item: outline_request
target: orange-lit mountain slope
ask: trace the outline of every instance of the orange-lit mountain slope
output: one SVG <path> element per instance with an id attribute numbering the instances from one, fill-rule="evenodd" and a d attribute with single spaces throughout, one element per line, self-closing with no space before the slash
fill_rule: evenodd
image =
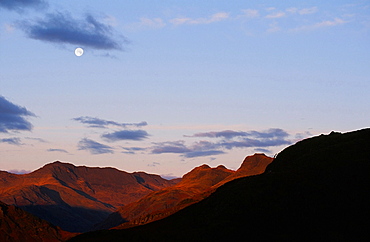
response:
<path id="1" fill-rule="evenodd" d="M 5 204 L 0 201 L 0 241 L 7 242 L 31 241 L 38 242 L 50 242 L 63 241 L 73 236 L 73 234 L 68 232 L 63 231 L 57 227 L 15 206 Z"/>
<path id="2" fill-rule="evenodd" d="M 105 219 L 107 215 L 116 210 L 117 207 L 125 205 L 135 201 L 153 191 L 173 185 L 175 182 L 166 180 L 157 175 L 147 174 L 143 172 L 139 172 L 129 173 L 112 168 L 91 168 L 83 166 L 77 167 L 71 164 L 59 162 L 54 162 L 43 167 L 31 173 L 22 175 L 17 175 L 4 172 L 0 172 L 0 200 L 8 204 L 19 206 L 27 211 L 56 225 L 67 231 L 78 232 L 89 230 L 91 226 Z"/>
<path id="3" fill-rule="evenodd" d="M 274 159 L 261 154 L 256 154 L 246 158 L 243 162 L 240 168 L 236 171 L 229 170 L 221 165 L 213 169 L 207 165 L 203 165 L 194 169 L 183 176 L 182 181 L 171 187 L 165 188 L 159 191 L 153 192 L 139 200 L 126 206 L 120 208 L 114 213 L 110 215 L 106 221 L 96 228 L 110 228 L 122 224 L 118 228 L 124 228 L 147 223 L 156 220 L 161 219 L 193 203 L 198 202 L 211 194 L 219 186 L 226 182 L 240 177 L 259 174 L 263 172 L 267 165 Z"/>

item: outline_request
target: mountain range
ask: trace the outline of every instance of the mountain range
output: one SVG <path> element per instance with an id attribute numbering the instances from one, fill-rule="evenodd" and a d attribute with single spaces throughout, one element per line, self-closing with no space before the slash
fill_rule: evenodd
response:
<path id="1" fill-rule="evenodd" d="M 247 156 L 237 171 L 228 169 L 222 165 L 212 168 L 207 165 L 196 167 L 181 178 L 172 180 L 166 180 L 157 175 L 140 172 L 129 173 L 112 168 L 104 168 L 77 166 L 57 161 L 49 164 L 29 174 L 17 175 L 0 170 L 0 241 L 103 241 L 164 241 L 239 240 L 264 241 L 268 240 L 289 241 L 368 241 L 370 238 L 367 225 L 370 219 L 369 199 L 367 195 L 370 182 L 370 128 L 342 134 L 335 132 L 303 140 L 281 151 L 274 159 L 261 154 Z"/>
<path id="2" fill-rule="evenodd" d="M 72 232 L 84 232 L 89 230 L 97 223 L 102 221 L 111 213 L 115 211 L 118 207 L 123 206 L 135 201 L 151 192 L 176 184 L 177 181 L 169 181 L 157 175 L 140 172 L 129 173 L 112 168 L 92 168 L 83 166 L 77 167 L 71 164 L 61 162 L 57 161 L 49 164 L 29 174 L 19 175 L 9 173 L 4 171 L 0 171 L 0 200 L 9 205 L 14 205 L 27 211 L 60 227 L 64 230 Z"/>
<path id="3" fill-rule="evenodd" d="M 370 218 L 370 199 L 368 195 L 370 180 L 370 129 L 364 129 L 343 134 L 335 132 L 303 140 L 283 150 L 266 169 L 262 174 L 235 179 L 221 186 L 206 198 L 183 209 L 165 218 L 143 225 L 125 229 L 105 230 L 90 232 L 74 237 L 69 241 L 230 241 L 234 240 L 261 241 L 369 241 L 370 237 L 368 226 Z"/>
<path id="4" fill-rule="evenodd" d="M 206 164 L 195 168 L 191 171 L 183 176 L 180 182 L 175 185 L 151 193 L 135 202 L 119 208 L 113 213 L 102 223 L 95 229 L 103 229 L 115 227 L 117 229 L 131 227 L 148 223 L 168 216 L 192 204 L 200 201 L 214 192 L 216 188 L 227 182 L 240 177 L 260 174 L 266 169 L 267 165 L 271 163 L 273 159 L 263 154 L 254 154 L 256 155 L 246 157 L 239 169 L 235 171 L 228 169 L 222 165 L 212 168 Z"/>

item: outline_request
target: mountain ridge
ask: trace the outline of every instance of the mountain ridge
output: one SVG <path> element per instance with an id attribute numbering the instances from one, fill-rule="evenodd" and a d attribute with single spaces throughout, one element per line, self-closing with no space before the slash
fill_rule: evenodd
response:
<path id="1" fill-rule="evenodd" d="M 112 213 L 103 223 L 97 225 L 94 229 L 105 229 L 114 227 L 116 229 L 126 228 L 144 224 L 166 217 L 192 204 L 200 201 L 211 194 L 219 186 L 227 182 L 236 178 L 250 175 L 254 175 L 262 173 L 266 167 L 274 159 L 263 154 L 256 154 L 246 157 L 237 171 L 230 170 L 222 165 L 212 168 L 206 164 L 196 167 L 182 177 L 181 181 L 175 185 L 151 193 L 135 202 L 123 207 L 118 208 L 116 212 Z"/>
<path id="2" fill-rule="evenodd" d="M 175 184 L 177 181 L 170 181 L 162 178 L 158 175 L 141 172 L 130 173 L 113 168 L 107 168 L 79 166 L 74 166 L 73 164 L 57 161 L 48 164 L 30 173 L 21 175 L 13 174 L 4 172 L 0 173 L 0 191 L 1 201 L 10 205 L 15 205 L 68 231 L 75 232 L 81 232 L 89 230 L 96 223 L 102 220 L 118 207 L 132 202 L 153 191 Z"/>

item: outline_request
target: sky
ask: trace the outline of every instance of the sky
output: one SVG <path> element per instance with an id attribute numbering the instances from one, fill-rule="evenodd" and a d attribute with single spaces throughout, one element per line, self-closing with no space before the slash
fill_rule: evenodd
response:
<path id="1" fill-rule="evenodd" d="M 359 0 L 297 1 L 221 1 L 165 0 L 142 1 L 110 0 L 104 1 L 0 0 L 0 169 L 16 173 L 29 172 L 57 160 L 85 166 L 114 167 L 129 172 L 138 171 L 159 174 L 165 177 L 179 177 L 199 165 L 207 164 L 213 167 L 222 164 L 231 169 L 237 169 L 245 157 L 258 152 L 271 156 L 302 139 L 333 131 L 346 132 L 370 126 L 370 1 Z M 74 50 L 79 47 L 84 50 L 83 56 L 76 56 Z"/>

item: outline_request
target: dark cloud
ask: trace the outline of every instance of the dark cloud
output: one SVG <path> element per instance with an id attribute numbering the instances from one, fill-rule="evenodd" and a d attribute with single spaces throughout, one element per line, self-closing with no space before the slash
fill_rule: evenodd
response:
<path id="1" fill-rule="evenodd" d="M 217 144 L 227 149 L 238 148 L 261 147 L 268 147 L 284 145 L 288 145 L 292 143 L 291 141 L 283 139 L 255 139 L 245 138 L 241 141 L 224 141 Z"/>
<path id="2" fill-rule="evenodd" d="M 90 152 L 92 154 L 99 154 L 110 153 L 114 153 L 112 147 L 99 143 L 90 139 L 85 138 L 78 142 L 78 149 L 81 150 L 86 150 Z"/>
<path id="3" fill-rule="evenodd" d="M 223 150 L 227 149 L 228 150 L 235 148 L 254 148 L 257 150 L 271 152 L 265 147 L 272 147 L 291 144 L 293 142 L 287 139 L 289 135 L 287 132 L 281 129 L 269 129 L 265 131 L 247 131 L 249 132 L 226 130 L 226 131 L 198 133 L 188 137 L 198 137 L 221 138 L 219 142 L 201 141 L 195 142 L 189 146 L 185 145 L 185 141 L 181 140 L 180 141 L 156 143 L 152 148 L 152 154 L 173 153 L 183 154 L 181 156 L 188 158 L 225 154 Z"/>
<path id="4" fill-rule="evenodd" d="M 43 0 L 0 0 L 0 8 L 4 8 L 10 10 L 14 10 L 20 12 L 25 9 L 27 8 L 31 8 L 38 9 L 47 7 L 49 5 Z"/>
<path id="5" fill-rule="evenodd" d="M 90 14 L 87 14 L 84 19 L 74 19 L 69 13 L 55 12 L 57 13 L 47 14 L 44 19 L 35 21 L 26 21 L 20 22 L 20 26 L 25 32 L 29 38 L 49 42 L 60 44 L 68 44 L 77 45 L 83 47 L 89 47 L 94 49 L 115 50 L 122 50 L 122 44 L 128 42 L 121 36 L 119 37 L 114 35 L 112 28 L 108 25 L 98 21 L 95 17 Z"/>
<path id="6" fill-rule="evenodd" d="M 281 129 L 270 129 L 261 132 L 257 131 L 251 131 L 247 132 L 239 131 L 227 130 L 215 132 L 211 132 L 197 133 L 193 135 L 189 136 L 184 136 L 187 137 L 203 137 L 216 138 L 220 138 L 231 139 L 237 137 L 247 137 L 264 138 L 285 137 L 289 136 L 289 134 L 283 130 Z"/>
<path id="7" fill-rule="evenodd" d="M 172 141 L 174 142 L 169 141 L 171 142 L 166 142 L 154 143 L 157 144 L 153 147 L 152 152 L 153 154 L 172 153 L 184 153 L 191 152 L 192 150 L 186 147 L 184 143 L 186 142 L 182 141 Z"/>
<path id="8" fill-rule="evenodd" d="M 216 155 L 225 154 L 225 152 L 218 150 L 209 150 L 205 151 L 194 151 L 185 153 L 183 156 L 187 158 L 199 157 L 203 156 L 207 156 Z"/>
<path id="9" fill-rule="evenodd" d="M 25 107 L 21 107 L 17 105 L 12 103 L 6 99 L 2 96 L 0 96 L 0 132 L 4 133 L 8 133 L 10 130 L 15 131 L 30 131 L 32 128 L 32 124 L 24 118 L 30 116 L 36 117 L 35 116 L 32 112 L 28 111 Z"/>
<path id="10" fill-rule="evenodd" d="M 106 120 L 94 117 L 84 116 L 80 116 L 82 117 L 73 118 L 72 120 L 80 122 L 89 126 L 87 127 L 98 128 L 106 128 L 109 126 L 116 126 L 125 128 L 131 126 L 138 127 L 142 127 L 147 125 L 147 122 L 143 121 L 139 123 L 120 123 L 113 121 Z"/>
<path id="11" fill-rule="evenodd" d="M 56 152 L 69 153 L 69 152 L 63 149 L 51 149 L 53 148 L 49 149 L 46 151 L 51 152 Z"/>
<path id="12" fill-rule="evenodd" d="M 102 139 L 103 138 L 110 142 L 113 142 L 121 140 L 132 140 L 137 141 L 142 140 L 148 138 L 149 134 L 145 131 L 143 130 L 121 130 L 123 131 L 118 131 L 111 133 L 109 133 L 102 135 Z"/>
<path id="13" fill-rule="evenodd" d="M 281 129 L 268 129 L 268 130 L 260 132 L 256 131 L 251 131 L 246 133 L 249 134 L 246 136 L 251 136 L 257 138 L 277 138 L 284 138 L 289 136 L 289 134 L 285 131 Z"/>
<path id="14" fill-rule="evenodd" d="M 18 138 L 14 137 L 15 138 L 8 138 L 0 139 L 0 143 L 7 143 L 13 145 L 22 145 L 21 140 L 22 139 Z"/>
<path id="15" fill-rule="evenodd" d="M 188 158 L 190 158 L 202 156 L 206 156 L 224 154 L 224 152 L 219 150 L 210 150 L 213 148 L 218 148 L 216 147 L 218 146 L 213 143 L 206 141 L 202 141 L 194 143 L 192 146 L 188 147 L 185 145 L 185 141 L 179 140 L 181 141 L 166 142 L 156 143 L 156 144 L 152 149 L 152 153 L 155 154 L 169 153 L 173 153 L 184 154 L 181 156 Z"/>

